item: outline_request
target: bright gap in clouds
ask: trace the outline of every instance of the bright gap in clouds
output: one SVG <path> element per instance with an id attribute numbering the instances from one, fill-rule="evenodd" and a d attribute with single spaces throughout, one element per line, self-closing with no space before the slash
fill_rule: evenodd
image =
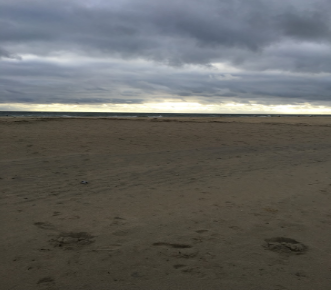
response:
<path id="1" fill-rule="evenodd" d="M 97 104 L 93 105 L 73 104 L 38 104 L 34 105 L 18 104 L 4 104 L 0 105 L 0 111 L 35 111 L 58 112 L 111 112 L 146 113 L 187 113 L 226 114 L 331 114 L 331 107 L 327 106 L 315 106 L 308 103 L 295 105 L 272 105 L 250 104 L 237 103 L 211 104 L 201 104 L 197 102 L 186 102 L 164 101 L 166 102 L 137 104 Z"/>

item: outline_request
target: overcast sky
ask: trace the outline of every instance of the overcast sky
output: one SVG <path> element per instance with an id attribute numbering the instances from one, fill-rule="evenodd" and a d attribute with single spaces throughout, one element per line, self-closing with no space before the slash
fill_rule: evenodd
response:
<path id="1" fill-rule="evenodd" d="M 158 111 L 175 109 L 184 111 L 194 104 L 198 104 L 197 111 L 213 108 L 221 113 L 230 104 L 245 108 L 256 106 L 260 108 L 294 106 L 331 108 L 331 0 L 169 0 L 165 1 L 143 0 L 0 0 L 0 110 L 11 109 L 61 108 L 71 109 L 76 108 L 117 108 L 121 110 L 152 110 L 159 103 Z"/>

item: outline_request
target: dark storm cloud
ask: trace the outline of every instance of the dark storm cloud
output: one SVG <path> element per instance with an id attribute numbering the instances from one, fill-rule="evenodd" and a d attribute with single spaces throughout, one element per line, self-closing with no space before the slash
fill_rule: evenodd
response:
<path id="1" fill-rule="evenodd" d="M 272 45 L 287 40 L 330 43 L 330 2 L 326 0 L 310 1 L 306 0 L 296 1 L 231 0 L 181 1 L 170 0 L 165 2 L 148 0 L 110 1 L 71 1 L 51 0 L 47 1 L 16 0 L 12 1 L 0 1 L 0 42 L 15 53 L 27 53 L 46 54 L 67 51 L 92 55 L 120 56 L 126 58 L 143 58 L 167 63 L 171 65 L 194 64 L 206 64 L 217 61 L 227 61 L 241 66 L 257 55 L 263 60 L 263 51 Z M 303 65 L 302 69 L 314 70 L 314 64 L 310 63 L 309 69 Z M 295 63 L 290 69 L 298 70 Z M 272 62 L 268 68 L 272 68 Z"/>
<path id="2" fill-rule="evenodd" d="M 321 11 L 314 12 L 304 13 L 302 15 L 291 12 L 286 13 L 280 17 L 284 34 L 298 39 L 315 41 L 318 40 L 326 40 L 330 35 L 330 21 L 329 16 Z"/>

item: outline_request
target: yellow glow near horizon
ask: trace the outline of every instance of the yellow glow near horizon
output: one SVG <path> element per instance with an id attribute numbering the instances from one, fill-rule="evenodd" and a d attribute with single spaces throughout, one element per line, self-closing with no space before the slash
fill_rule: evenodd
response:
<path id="1" fill-rule="evenodd" d="M 74 104 L 37 104 L 33 105 L 23 104 L 0 104 L 0 110 L 5 111 L 21 111 L 72 112 L 121 112 L 164 113 L 200 113 L 223 114 L 260 114 L 258 113 L 267 114 L 331 114 L 331 106 L 318 106 L 307 103 L 298 105 L 271 105 L 238 103 L 232 102 L 220 104 L 202 104 L 197 102 L 164 101 L 166 102 L 135 104 L 96 104 L 92 105 Z"/>

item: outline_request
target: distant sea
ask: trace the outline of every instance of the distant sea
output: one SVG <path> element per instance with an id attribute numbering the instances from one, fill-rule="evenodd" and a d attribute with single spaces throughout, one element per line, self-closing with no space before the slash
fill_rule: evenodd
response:
<path id="1" fill-rule="evenodd" d="M 180 113 L 130 113 L 92 112 L 48 112 L 14 111 L 0 111 L 0 117 L 57 117 L 61 118 L 80 117 L 133 117 L 131 118 L 140 117 L 149 117 L 153 118 L 172 117 L 318 117 L 316 116 L 325 117 L 331 117 L 331 115 L 324 115 L 294 114 L 202 114 Z"/>

